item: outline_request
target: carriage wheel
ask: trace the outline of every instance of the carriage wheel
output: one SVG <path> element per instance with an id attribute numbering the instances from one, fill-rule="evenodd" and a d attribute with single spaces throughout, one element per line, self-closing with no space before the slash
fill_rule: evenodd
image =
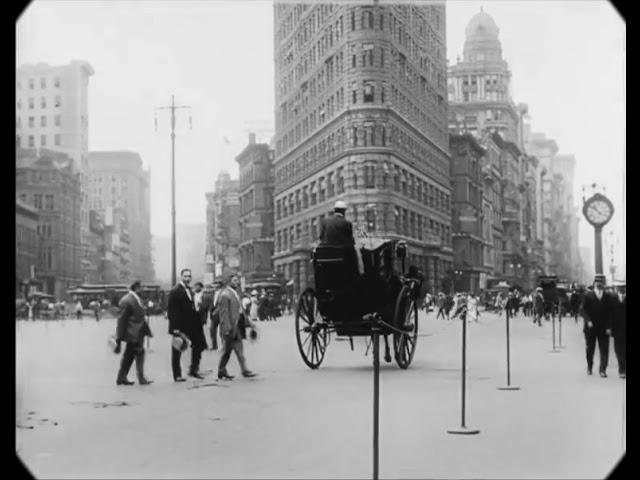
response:
<path id="1" fill-rule="evenodd" d="M 394 351 L 396 362 L 400 368 L 405 369 L 411 364 L 415 352 L 418 332 L 418 316 L 417 305 L 411 295 L 411 289 L 406 285 L 402 287 L 397 299 L 394 316 L 394 326 L 412 325 L 414 327 L 405 333 L 394 333 L 393 337 L 394 343 Z"/>
<path id="2" fill-rule="evenodd" d="M 323 360 L 327 344 L 327 334 L 325 328 L 313 324 L 322 319 L 318 308 L 316 296 L 313 289 L 308 288 L 300 296 L 296 313 L 295 323 L 296 329 L 296 335 L 299 351 L 305 364 L 312 369 L 318 368 Z"/>

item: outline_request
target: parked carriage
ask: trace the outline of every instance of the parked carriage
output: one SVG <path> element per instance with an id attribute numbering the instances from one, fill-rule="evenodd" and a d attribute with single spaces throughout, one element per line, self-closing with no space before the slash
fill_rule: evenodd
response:
<path id="1" fill-rule="evenodd" d="M 561 293 L 558 289 L 558 278 L 556 275 L 538 276 L 538 286 L 542 288 L 542 293 L 544 301 L 544 314 L 545 318 L 554 317 L 559 314 L 559 306 L 561 298 Z"/>
<path id="2" fill-rule="evenodd" d="M 299 297 L 295 321 L 297 342 L 303 361 L 312 369 L 318 368 L 323 360 L 333 332 L 340 337 L 348 337 L 353 351 L 353 337 L 372 337 L 376 329 L 385 339 L 385 361 L 391 362 L 388 336 L 392 336 L 394 356 L 399 367 L 405 369 L 411 364 L 416 349 L 418 329 L 418 306 L 422 281 L 416 268 L 412 267 L 405 273 L 406 244 L 402 241 L 382 239 L 374 248 L 361 248 L 365 271 L 363 276 L 358 275 L 356 254 L 353 247 L 323 245 L 315 248 L 312 254 L 315 288 L 307 288 Z"/>

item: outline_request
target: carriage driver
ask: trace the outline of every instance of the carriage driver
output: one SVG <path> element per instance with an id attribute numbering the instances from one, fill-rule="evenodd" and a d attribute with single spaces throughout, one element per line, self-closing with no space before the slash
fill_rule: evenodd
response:
<path id="1" fill-rule="evenodd" d="M 321 245 L 328 245 L 353 246 L 356 253 L 359 274 L 362 275 L 364 272 L 364 266 L 360 250 L 356 247 L 353 232 L 352 223 L 344 217 L 347 207 L 345 201 L 337 200 L 334 206 L 334 214 L 323 220 L 321 227 L 320 236 L 319 240 Z"/>

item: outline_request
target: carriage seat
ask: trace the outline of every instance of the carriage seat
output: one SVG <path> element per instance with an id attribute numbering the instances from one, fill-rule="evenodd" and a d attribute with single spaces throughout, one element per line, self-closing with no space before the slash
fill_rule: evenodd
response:
<path id="1" fill-rule="evenodd" d="M 316 290 L 320 291 L 327 290 L 337 291 L 341 292 L 347 290 L 358 278 L 357 258 L 353 246 L 323 244 L 316 247 L 313 257 L 313 262 Z"/>

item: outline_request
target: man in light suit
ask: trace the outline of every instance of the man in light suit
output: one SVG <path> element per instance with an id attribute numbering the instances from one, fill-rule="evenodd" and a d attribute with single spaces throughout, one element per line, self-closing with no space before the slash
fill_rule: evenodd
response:
<path id="1" fill-rule="evenodd" d="M 223 352 L 220 358 L 218 369 L 218 379 L 232 380 L 234 377 L 228 374 L 226 367 L 232 351 L 234 351 L 240 365 L 243 377 L 253 377 L 257 375 L 247 368 L 243 352 L 242 338 L 240 328 L 244 328 L 240 323 L 241 315 L 244 316 L 241 301 L 237 291 L 240 285 L 240 280 L 238 274 L 233 274 L 230 279 L 227 287 L 222 290 L 218 297 L 217 302 L 220 324 L 220 334 L 223 344 Z M 245 317 L 245 322 L 252 328 L 256 328 L 252 321 Z"/>
<path id="2" fill-rule="evenodd" d="M 199 374 L 199 367 L 202 351 L 207 348 L 202 325 L 202 321 L 195 308 L 194 295 L 189 286 L 192 277 L 190 269 L 182 269 L 181 274 L 181 281 L 170 291 L 168 299 L 168 306 L 169 334 L 174 335 L 185 334 L 191 343 L 191 363 L 189 371 L 189 376 L 199 379 L 205 378 Z M 181 352 L 172 347 L 172 370 L 174 381 L 179 382 L 185 382 L 181 375 Z"/>
<path id="3" fill-rule="evenodd" d="M 116 383 L 118 385 L 130 385 L 134 384 L 126 378 L 135 357 L 138 380 L 140 385 L 147 385 L 153 382 L 145 378 L 144 373 L 144 359 L 145 355 L 144 344 L 144 340 L 145 336 L 151 336 L 151 332 L 145 318 L 145 313 L 142 301 L 139 296 L 141 285 L 140 281 L 135 281 L 131 286 L 129 292 L 123 296 L 119 303 L 121 310 L 117 323 L 116 336 L 117 345 L 116 353 L 120 353 L 120 345 L 122 341 L 127 343 L 121 362 Z"/>

